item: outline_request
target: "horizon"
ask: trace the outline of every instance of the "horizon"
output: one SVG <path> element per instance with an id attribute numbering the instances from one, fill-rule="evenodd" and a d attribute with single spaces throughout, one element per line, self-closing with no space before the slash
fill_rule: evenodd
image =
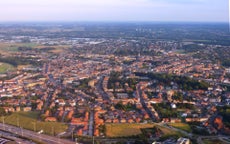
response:
<path id="1" fill-rule="evenodd" d="M 178 0 L 173 1 L 167 0 L 103 0 L 99 0 L 95 2 L 94 0 L 87 0 L 83 1 L 75 0 L 51 0 L 47 1 L 43 0 L 38 1 L 20 0 L 22 1 L 11 0 L 0 2 L 0 7 L 2 11 L 0 14 L 0 22 L 28 22 L 32 21 L 41 22 L 47 21 L 46 22 L 66 21 L 70 22 L 81 21 L 116 22 L 122 22 L 126 21 L 131 22 L 195 22 L 219 22 L 224 23 L 229 21 L 229 4 L 228 0 L 186 0 L 188 1 Z"/>
<path id="2" fill-rule="evenodd" d="M 84 24 L 88 23 L 107 24 L 111 23 L 116 24 L 123 24 L 127 23 L 134 24 L 229 24 L 229 22 L 221 21 L 0 21 L 0 24 L 36 24 L 34 23 L 41 24 Z"/>

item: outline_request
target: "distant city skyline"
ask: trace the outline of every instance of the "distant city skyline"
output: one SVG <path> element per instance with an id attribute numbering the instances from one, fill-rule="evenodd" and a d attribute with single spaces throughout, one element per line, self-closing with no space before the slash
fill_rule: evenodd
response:
<path id="1" fill-rule="evenodd" d="M 228 22 L 229 18 L 229 0 L 83 0 L 19 0 L 9 0 L 5 1 L 1 1 L 0 4 L 1 13 L 0 14 L 0 22 L 13 22 L 20 21 L 24 22 L 31 21 L 88 21 L 158 21 L 165 22 L 169 21 L 174 22 Z"/>

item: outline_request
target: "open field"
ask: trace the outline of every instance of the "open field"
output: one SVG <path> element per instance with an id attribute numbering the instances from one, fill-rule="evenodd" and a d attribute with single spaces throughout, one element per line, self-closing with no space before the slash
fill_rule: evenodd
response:
<path id="1" fill-rule="evenodd" d="M 33 48 L 37 46 L 37 44 L 31 43 L 0 43 L 0 50 L 1 54 L 5 54 L 9 53 L 16 52 L 18 51 L 18 47 L 32 47 Z"/>
<path id="2" fill-rule="evenodd" d="M 36 131 L 44 130 L 44 133 L 49 134 L 51 135 L 56 134 L 63 132 L 67 129 L 67 125 L 63 124 L 64 123 L 54 122 L 46 122 L 38 121 L 37 119 L 39 115 L 39 113 L 37 112 L 16 112 L 10 115 L 5 117 L 5 123 L 12 125 L 18 126 L 18 125 L 23 128 L 31 130 L 34 130 L 35 127 Z"/>
<path id="3" fill-rule="evenodd" d="M 228 144 L 218 139 L 203 139 L 203 143 L 206 144 Z"/>
<path id="4" fill-rule="evenodd" d="M 106 136 L 111 137 L 127 137 L 142 134 L 141 129 L 149 128 L 153 128 L 155 126 L 157 127 L 163 132 L 164 136 L 177 135 L 181 135 L 181 134 L 168 128 L 154 124 L 106 124 Z"/>
<path id="5" fill-rule="evenodd" d="M 158 127 L 164 134 L 165 135 L 176 135 L 179 133 L 173 130 L 162 126 L 156 125 L 156 127 Z"/>
<path id="6" fill-rule="evenodd" d="M 153 124 L 106 124 L 106 136 L 111 137 L 125 137 L 141 134 L 141 130 L 139 129 L 144 128 L 151 128 L 155 125 Z"/>
<path id="7" fill-rule="evenodd" d="M 14 70 L 15 69 L 12 65 L 5 63 L 1 63 L 0 61 L 0 74 L 4 73 L 8 71 Z"/>
<path id="8" fill-rule="evenodd" d="M 40 49 L 51 48 L 53 49 L 48 51 L 55 53 L 59 53 L 63 52 L 63 50 L 70 48 L 70 45 L 63 45 L 53 46 L 49 46 L 41 45 L 33 43 L 0 43 L 0 53 L 4 55 L 8 55 L 10 54 L 18 51 L 18 47 L 30 47 L 36 49 Z"/>
<path id="9" fill-rule="evenodd" d="M 155 126 L 161 130 L 163 134 L 161 138 L 162 140 L 165 139 L 175 137 L 175 138 L 184 137 L 184 134 L 181 133 L 177 131 L 175 131 L 169 128 L 163 126 L 157 125 Z"/>
<path id="10" fill-rule="evenodd" d="M 42 45 L 34 47 L 38 49 L 52 48 L 53 49 L 48 51 L 50 52 L 55 53 L 61 53 L 67 49 L 71 47 L 69 45 L 65 45 L 51 46 L 40 46 Z"/>
<path id="11" fill-rule="evenodd" d="M 184 123 L 169 123 L 170 126 L 183 130 L 187 132 L 192 132 L 191 128 L 188 124 Z"/>

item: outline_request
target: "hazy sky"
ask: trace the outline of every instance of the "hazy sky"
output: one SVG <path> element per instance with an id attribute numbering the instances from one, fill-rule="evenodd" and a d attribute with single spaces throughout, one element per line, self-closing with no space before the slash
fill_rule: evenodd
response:
<path id="1" fill-rule="evenodd" d="M 229 13 L 228 6 L 229 8 L 228 0 L 0 0 L 0 21 L 204 21 L 211 22 L 209 21 L 220 22 L 227 22 Z"/>

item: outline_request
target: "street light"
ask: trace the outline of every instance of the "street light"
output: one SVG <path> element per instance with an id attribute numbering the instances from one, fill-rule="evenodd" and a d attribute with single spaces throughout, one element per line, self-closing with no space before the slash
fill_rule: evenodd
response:
<path id="1" fill-rule="evenodd" d="M 73 128 L 72 131 L 72 140 L 74 140 L 73 137 L 74 137 L 73 132 Z"/>
<path id="2" fill-rule="evenodd" d="M 36 132 L 36 122 L 32 122 L 34 128 L 34 132 Z"/>
<path id="3" fill-rule="evenodd" d="M 21 127 L 20 126 L 21 132 L 22 138 L 23 136 L 23 128 Z"/>
<path id="4" fill-rule="evenodd" d="M 58 134 L 58 144 L 60 144 L 60 136 Z"/>
<path id="5" fill-rule="evenodd" d="M 19 128 L 19 119 L 17 115 L 17 125 Z"/>
<path id="6" fill-rule="evenodd" d="M 2 119 L 3 123 L 3 128 L 5 131 L 5 119 L 4 121 L 5 117 L 3 115 Z"/>
<path id="7" fill-rule="evenodd" d="M 55 135 L 54 132 L 54 127 L 52 125 L 52 131 L 53 137 Z"/>

